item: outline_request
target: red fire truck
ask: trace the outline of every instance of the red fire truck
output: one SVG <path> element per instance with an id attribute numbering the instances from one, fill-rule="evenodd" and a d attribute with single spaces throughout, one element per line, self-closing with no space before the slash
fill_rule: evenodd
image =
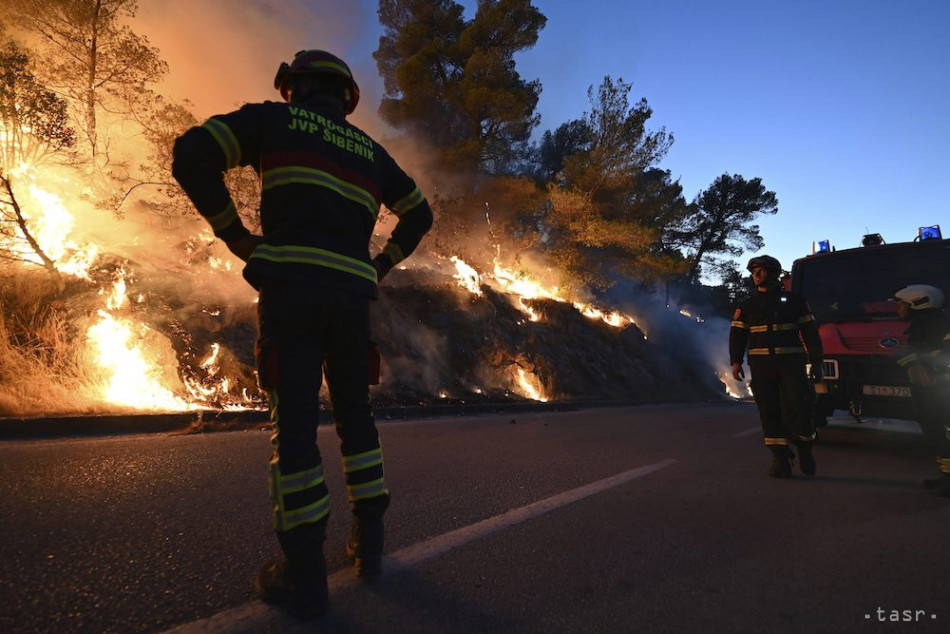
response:
<path id="1" fill-rule="evenodd" d="M 811 255 L 793 262 L 790 280 L 786 282 L 792 290 L 804 296 L 816 317 L 824 350 L 824 380 L 816 385 L 816 418 L 819 425 L 836 410 L 845 410 L 860 420 L 862 416 L 896 418 L 914 420 L 914 414 L 906 372 L 896 362 L 906 348 L 906 323 L 898 319 L 895 304 L 889 300 L 895 291 L 909 284 L 929 284 L 942 289 L 950 298 L 950 239 L 943 239 L 938 227 L 923 227 L 914 242 L 886 244 L 878 233 L 864 236 L 862 247 L 834 250 L 827 241 L 818 242 Z"/>

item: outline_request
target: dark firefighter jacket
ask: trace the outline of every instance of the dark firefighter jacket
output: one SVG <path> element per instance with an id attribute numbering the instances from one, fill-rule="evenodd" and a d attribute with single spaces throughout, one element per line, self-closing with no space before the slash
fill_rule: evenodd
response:
<path id="1" fill-rule="evenodd" d="M 173 174 L 217 236 L 229 243 L 248 235 L 222 178 L 227 170 L 239 166 L 252 166 L 261 180 L 261 219 L 264 241 L 253 252 L 244 271 L 245 279 L 258 290 L 269 280 L 302 284 L 300 288 L 332 288 L 363 296 L 375 295 L 378 267 L 383 274 L 411 253 L 432 224 L 432 212 L 421 191 L 380 145 L 329 106 L 266 102 L 247 105 L 229 114 L 215 115 L 201 126 L 190 129 L 174 144 Z M 381 203 L 399 217 L 390 239 L 373 263 L 367 251 Z"/>
<path id="2" fill-rule="evenodd" d="M 780 286 L 774 285 L 764 292 L 757 291 L 737 307 L 731 324 L 729 348 L 731 364 L 741 363 L 747 347 L 750 360 L 754 358 L 790 358 L 789 355 L 805 355 L 807 346 L 807 357 L 812 364 L 820 363 L 823 356 L 822 346 L 815 323 L 815 319 L 803 298 L 796 294 L 782 290 Z"/>
<path id="3" fill-rule="evenodd" d="M 920 311 L 912 311 L 909 325 L 906 331 L 908 346 L 906 354 L 898 359 L 897 363 L 907 369 L 912 383 L 918 385 L 931 385 L 935 378 L 946 380 L 950 379 L 950 368 L 947 363 L 950 359 L 950 318 L 941 309 L 928 309 Z"/>

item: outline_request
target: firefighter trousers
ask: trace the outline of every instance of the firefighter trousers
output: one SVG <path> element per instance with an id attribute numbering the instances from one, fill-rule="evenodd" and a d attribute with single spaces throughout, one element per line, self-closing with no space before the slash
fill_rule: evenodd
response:
<path id="1" fill-rule="evenodd" d="M 938 467 L 942 473 L 950 475 L 950 385 L 937 384 L 930 386 L 913 385 L 911 390 L 917 418 L 924 436 L 925 441 L 937 458 Z"/>
<path id="2" fill-rule="evenodd" d="M 811 411 L 814 394 L 805 373 L 805 361 L 801 355 L 775 355 L 775 356 L 750 357 L 751 387 L 761 420 L 765 444 L 771 447 L 788 446 L 789 442 L 801 444 L 813 441 L 815 437 L 815 429 Z"/>
<path id="3" fill-rule="evenodd" d="M 369 401 L 369 299 L 340 293 L 317 296 L 312 289 L 285 287 L 267 287 L 261 290 L 258 307 L 260 335 L 257 348 L 259 381 L 268 395 L 271 419 L 274 425 L 269 481 L 275 528 L 288 559 L 292 559 L 295 541 L 289 533 L 313 532 L 311 525 L 325 525 L 330 508 L 322 461 L 316 440 L 319 410 L 319 389 L 325 372 L 337 433 L 340 438 L 348 499 L 355 514 L 381 517 L 388 505 L 389 493 L 384 482 L 382 450 Z"/>

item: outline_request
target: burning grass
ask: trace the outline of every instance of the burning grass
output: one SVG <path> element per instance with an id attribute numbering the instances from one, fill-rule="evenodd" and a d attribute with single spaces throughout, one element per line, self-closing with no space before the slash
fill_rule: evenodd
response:
<path id="1" fill-rule="evenodd" d="M 0 416 L 72 415 L 148 411 L 184 411 L 201 408 L 232 409 L 261 406 L 263 400 L 256 390 L 253 366 L 253 306 L 232 308 L 215 305 L 186 305 L 165 294 L 169 289 L 137 285 L 131 298 L 128 271 L 112 262 L 102 261 L 90 271 L 90 280 L 21 269 L 3 278 L 0 288 Z M 238 350 L 236 355 L 226 344 Z"/>
<path id="2" fill-rule="evenodd" d="M 452 275 L 452 269 L 399 270 L 372 306 L 374 336 L 382 354 L 382 384 L 374 390 L 374 400 L 381 405 L 496 402 L 510 400 L 693 400 L 714 397 L 720 386 L 702 356 L 682 346 L 690 335 L 682 330 L 703 328 L 702 324 L 670 314 L 669 324 L 658 323 L 649 341 L 632 316 L 568 299 L 554 288 L 543 287 L 526 275 L 507 272 L 503 283 L 468 268 L 466 276 Z M 256 307 L 247 297 L 228 302 L 200 290 L 210 273 L 202 269 L 170 279 L 127 260 L 100 257 L 85 279 L 20 270 L 4 279 L 0 300 L 0 416 L 57 415 L 261 407 L 264 401 L 256 386 L 253 355 L 256 326 Z M 511 291 L 512 279 L 531 287 L 523 295 Z"/>

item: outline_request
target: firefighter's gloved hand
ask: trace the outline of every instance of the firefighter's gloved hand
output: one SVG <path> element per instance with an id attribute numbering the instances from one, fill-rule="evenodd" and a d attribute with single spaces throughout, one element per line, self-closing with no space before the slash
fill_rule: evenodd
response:
<path id="1" fill-rule="evenodd" d="M 824 376 L 822 364 L 820 363 L 812 363 L 809 370 L 809 379 L 814 382 L 819 382 L 823 380 Z"/>
<path id="2" fill-rule="evenodd" d="M 263 242 L 263 238 L 252 234 L 248 234 L 244 236 L 226 243 L 229 250 L 243 261 L 247 262 L 255 248 Z"/>
<path id="3" fill-rule="evenodd" d="M 737 381 L 744 381 L 745 377 L 744 371 L 741 363 L 733 363 L 731 367 L 732 367 L 732 374 L 733 378 Z"/>

